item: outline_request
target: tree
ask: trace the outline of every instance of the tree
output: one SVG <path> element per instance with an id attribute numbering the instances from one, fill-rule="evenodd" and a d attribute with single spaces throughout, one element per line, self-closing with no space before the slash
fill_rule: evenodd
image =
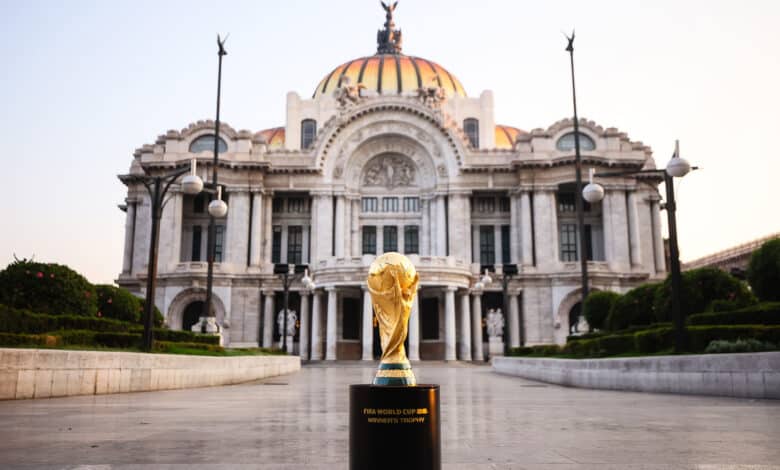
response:
<path id="1" fill-rule="evenodd" d="M 25 309 L 38 313 L 44 313 L 54 315 L 71 314 L 75 315 L 94 316 L 97 311 L 96 292 L 94 287 L 82 276 L 66 266 L 52 263 L 39 263 L 22 259 L 9 264 L 0 274 L 0 303 L 14 308 Z"/>
<path id="2" fill-rule="evenodd" d="M 780 237 L 766 242 L 752 254 L 747 271 L 747 279 L 755 295 L 763 301 L 780 301 Z"/>
<path id="3" fill-rule="evenodd" d="M 747 285 L 730 274 L 715 268 L 701 268 L 688 271 L 682 273 L 681 292 L 680 298 L 682 315 L 685 317 L 691 314 L 704 312 L 710 309 L 711 304 L 715 301 L 722 300 L 733 302 L 736 307 L 748 306 L 756 302 L 755 298 L 748 289 Z M 654 305 L 656 317 L 659 322 L 665 322 L 672 321 L 671 294 L 671 276 L 669 276 L 657 291 L 655 296 Z"/>
<path id="4" fill-rule="evenodd" d="M 585 300 L 585 317 L 591 329 L 604 329 L 606 320 L 614 303 L 621 295 L 617 293 L 609 291 L 592 291 Z"/>
<path id="5" fill-rule="evenodd" d="M 654 312 L 654 300 L 656 293 L 660 286 L 660 283 L 647 283 L 639 286 L 629 291 L 615 300 L 605 323 L 606 328 L 612 331 L 621 330 L 631 326 L 644 325 L 648 325 L 654 322 L 656 318 Z"/>

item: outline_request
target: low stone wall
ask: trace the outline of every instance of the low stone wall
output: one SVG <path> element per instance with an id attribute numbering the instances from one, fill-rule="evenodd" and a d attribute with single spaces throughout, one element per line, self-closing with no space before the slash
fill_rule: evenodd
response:
<path id="1" fill-rule="evenodd" d="M 492 359 L 492 367 L 495 372 L 543 382 L 575 387 L 646 392 L 707 395 L 751 398 L 765 398 L 780 399 L 780 352 L 755 353 L 669 356 L 660 356 L 636 358 L 588 359 L 581 360 L 509 357 L 497 357 Z"/>
<path id="2" fill-rule="evenodd" d="M 178 389 L 234 384 L 300 371 L 300 358 L 293 356 L 249 356 L 223 357 L 115 352 L 15 349 L 0 349 L 0 400 L 55 397 Z"/>

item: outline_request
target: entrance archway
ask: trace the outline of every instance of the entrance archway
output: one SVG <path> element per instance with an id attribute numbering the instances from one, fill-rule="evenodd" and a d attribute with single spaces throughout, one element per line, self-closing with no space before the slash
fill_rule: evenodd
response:
<path id="1" fill-rule="evenodd" d="M 200 318 L 203 312 L 204 305 L 204 301 L 197 300 L 190 303 L 184 310 L 182 314 L 182 329 L 185 331 L 190 331 L 193 326 L 200 321 Z"/>

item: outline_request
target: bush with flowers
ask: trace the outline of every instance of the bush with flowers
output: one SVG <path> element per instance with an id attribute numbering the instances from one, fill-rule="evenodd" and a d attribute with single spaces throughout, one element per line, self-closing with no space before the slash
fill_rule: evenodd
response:
<path id="1" fill-rule="evenodd" d="M 4 270 L 0 271 L 0 303 L 11 307 L 30 310 L 35 312 L 56 315 L 71 315 L 96 316 L 98 311 L 97 304 L 97 297 L 95 287 L 81 275 L 66 266 L 53 263 L 40 263 L 23 259 L 9 264 Z"/>

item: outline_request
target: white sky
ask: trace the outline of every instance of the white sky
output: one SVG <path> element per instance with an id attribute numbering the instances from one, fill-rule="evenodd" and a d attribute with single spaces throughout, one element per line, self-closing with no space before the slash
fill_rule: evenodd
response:
<path id="1" fill-rule="evenodd" d="M 44 2 L 0 0 L 0 136 L 4 143 L 0 187 L 6 196 L 0 212 L 0 267 L 18 257 L 68 264 L 95 282 L 111 282 L 121 270 L 125 218 L 116 207 L 127 194 L 115 175 L 126 172 L 134 150 L 169 129 L 181 129 L 194 121 L 214 117 L 217 60 L 215 34 L 230 33 L 224 65 L 222 119 L 237 129 L 257 130 L 284 124 L 286 91 L 296 91 L 308 98 L 321 78 L 340 62 L 375 52 L 375 36 L 385 17 L 377 0 L 197 1 L 92 1 Z M 598 1 L 400 0 L 395 21 L 404 33 L 404 52 L 434 60 L 457 76 L 472 97 L 487 89 L 494 90 L 497 122 L 527 129 L 544 128 L 572 113 L 566 42 L 561 33 L 575 28 L 579 115 L 619 129 L 653 147 L 658 165 L 664 167 L 679 137 L 683 156 L 703 169 L 678 182 L 678 226 L 682 259 L 688 260 L 780 230 L 780 159 L 776 154 L 780 109 L 780 1 Z"/>

